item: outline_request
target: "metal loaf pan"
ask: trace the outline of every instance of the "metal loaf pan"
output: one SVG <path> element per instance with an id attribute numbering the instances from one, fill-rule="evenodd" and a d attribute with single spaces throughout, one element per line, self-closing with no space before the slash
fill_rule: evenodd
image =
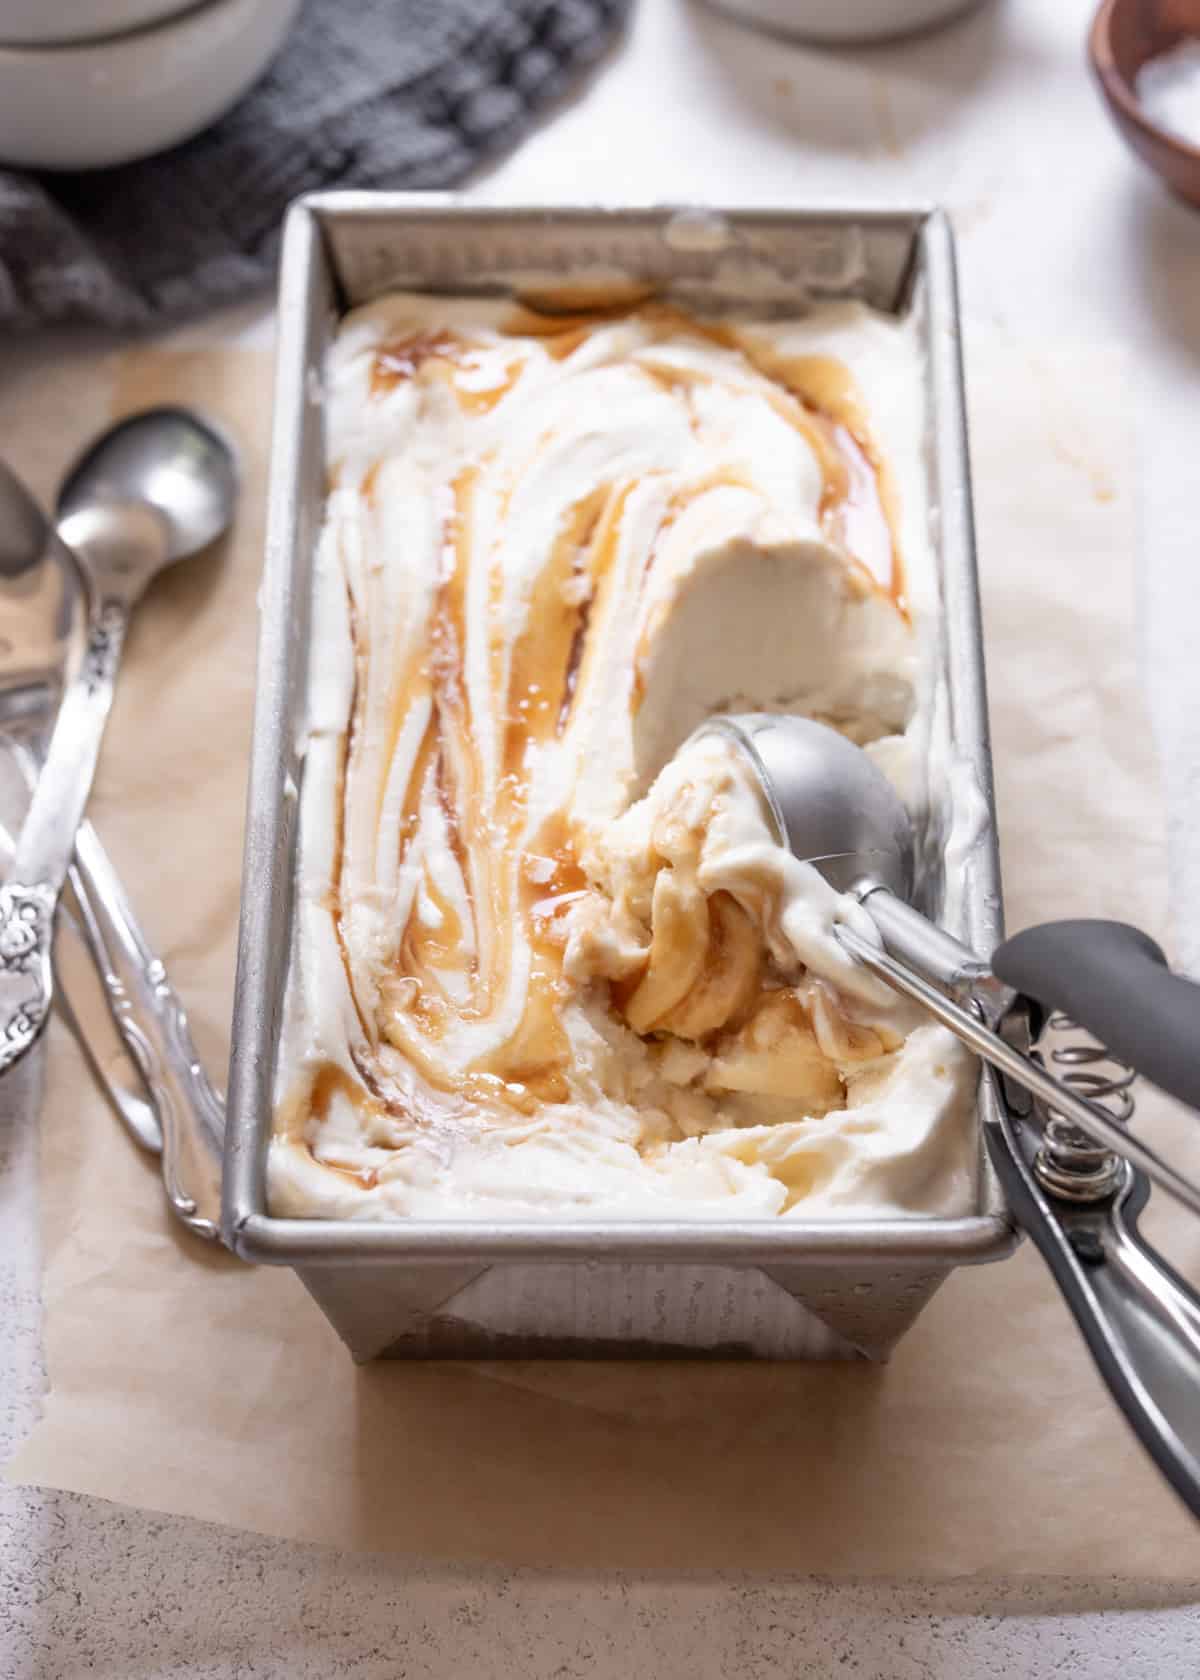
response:
<path id="1" fill-rule="evenodd" d="M 392 288 L 487 293 L 548 279 L 643 279 L 698 307 L 753 303 L 798 312 L 810 301 L 852 294 L 886 311 L 917 310 L 927 356 L 931 523 L 940 557 L 945 610 L 944 652 L 953 737 L 991 808 L 991 778 L 951 229 L 942 213 L 925 209 L 711 210 L 480 207 L 441 197 L 335 193 L 303 198 L 290 211 L 283 243 L 274 446 L 246 839 L 225 1167 L 225 1234 L 245 1260 L 293 1266 L 356 1356 L 591 1356 L 883 1357 L 955 1266 L 1002 1258 L 1015 1241 L 998 1186 L 980 1147 L 978 1212 L 956 1219 L 628 1223 L 585 1221 L 355 1223 L 272 1218 L 265 1208 L 264 1171 L 292 912 L 296 793 L 301 778 L 311 562 L 322 513 L 325 478 L 321 394 L 323 359 L 340 312 Z M 958 933 L 988 951 L 1002 934 L 994 828 L 990 823 L 969 858 Z"/>

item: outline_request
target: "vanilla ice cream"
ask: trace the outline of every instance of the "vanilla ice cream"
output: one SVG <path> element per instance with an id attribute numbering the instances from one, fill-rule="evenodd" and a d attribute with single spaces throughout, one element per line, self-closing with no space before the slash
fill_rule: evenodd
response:
<path id="1" fill-rule="evenodd" d="M 908 326 L 854 304 L 826 305 L 795 321 L 690 318 L 660 300 L 627 301 L 583 312 L 397 293 L 348 316 L 325 372 L 330 490 L 316 567 L 293 937 L 268 1168 L 271 1211 L 313 1217 L 780 1217 L 969 1212 L 974 1197 L 973 1063 L 944 1030 L 921 1019 L 843 955 L 832 928 L 846 918 L 872 937 L 870 918 L 777 844 L 752 772 L 723 737 L 685 739 L 713 711 L 779 709 L 823 718 L 866 746 L 923 821 L 939 740 L 937 587 L 929 534 L 920 358 Z"/>

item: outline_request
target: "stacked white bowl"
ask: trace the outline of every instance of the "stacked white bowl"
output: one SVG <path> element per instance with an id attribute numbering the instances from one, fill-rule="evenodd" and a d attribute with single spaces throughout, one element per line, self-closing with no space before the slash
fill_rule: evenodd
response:
<path id="1" fill-rule="evenodd" d="M 260 77 L 279 50 L 302 0 L 0 0 L 0 165 L 72 171 L 108 167 L 159 152 L 201 131 L 229 109 Z"/>
<path id="2" fill-rule="evenodd" d="M 714 0 L 721 9 L 778 32 L 813 42 L 848 45 L 856 43 L 894 40 L 948 21 L 980 0 Z"/>

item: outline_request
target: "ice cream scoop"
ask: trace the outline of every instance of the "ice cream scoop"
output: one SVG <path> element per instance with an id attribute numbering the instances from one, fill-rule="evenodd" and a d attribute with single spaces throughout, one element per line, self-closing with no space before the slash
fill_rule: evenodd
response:
<path id="1" fill-rule="evenodd" d="M 1194 1211 L 1200 1212 L 1200 1190 L 1134 1136 L 1112 1114 L 1068 1087 L 1006 1041 L 961 1000 L 990 991 L 993 1017 L 1000 987 L 1011 986 L 1048 1008 L 1060 1008 L 1163 1090 L 1200 1107 L 1200 986 L 1169 972 L 1162 950 L 1142 932 L 1118 923 L 1077 921 L 1044 924 L 1003 943 L 987 962 L 906 903 L 912 877 L 913 837 L 910 816 L 889 782 L 863 751 L 828 726 L 791 715 L 745 714 L 712 718 L 701 729 L 732 739 L 755 769 L 782 842 L 799 860 L 810 863 L 838 890 L 852 894 L 867 908 L 884 946 L 876 950 L 849 926 L 835 930 L 846 950 L 901 993 L 921 1005 L 992 1065 L 1079 1127 L 1087 1136 L 1135 1164 Z"/>
<path id="2" fill-rule="evenodd" d="M 1012 1082 L 981 1108 L 985 1141 L 1015 1219 L 1029 1234 L 1049 1267 L 1111 1393 L 1156 1464 L 1195 1515 L 1200 1515 L 1200 1430 L 1195 1398 L 1200 1370 L 1200 1298 L 1138 1231 L 1151 1178 L 1197 1212 L 1199 1190 L 1125 1128 L 1134 1106 L 1127 1090 L 1135 1067 L 1172 1094 L 1200 1106 L 1200 987 L 1169 972 L 1159 946 L 1136 929 L 1107 921 L 1065 921 L 1031 928 L 1000 945 L 987 964 L 905 904 L 912 844 L 908 815 L 886 779 L 859 748 L 820 724 L 792 716 L 754 715 L 715 718 L 706 726 L 736 743 L 754 767 L 783 844 L 864 905 L 880 934 L 882 950 L 845 925 L 834 929 L 847 951 L 900 992 L 923 1006 Z M 1072 1090 L 1012 1043 L 1036 1037 L 1042 1010 L 1059 1010 L 1103 1040 L 1130 1067 L 1115 1081 L 1090 1071 L 1107 1053 L 1083 1044 L 1047 1057 L 1068 1068 Z M 1093 1099 L 1118 1099 L 1111 1113 Z"/>

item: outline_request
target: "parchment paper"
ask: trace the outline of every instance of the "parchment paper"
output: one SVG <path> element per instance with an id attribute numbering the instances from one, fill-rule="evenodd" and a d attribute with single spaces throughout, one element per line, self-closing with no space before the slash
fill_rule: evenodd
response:
<path id="1" fill-rule="evenodd" d="M 12 1478 L 310 1541 L 512 1565 L 919 1575 L 1022 1572 L 1200 1579 L 1200 1535 L 1139 1450 L 1094 1374 L 1076 1331 L 1028 1244 L 1012 1261 L 954 1275 L 886 1366 L 395 1364 L 356 1369 L 298 1282 L 287 1272 L 248 1269 L 177 1234 L 165 1215 L 153 1167 L 121 1134 L 64 1033 L 55 1030 L 42 1128 L 45 1338 L 50 1387 L 43 1420 L 8 1472 Z M 1011 343 L 978 346 L 971 365 L 975 461 L 1009 926 L 1070 913 L 1117 914 L 1161 932 L 1164 864 L 1157 777 L 1134 669 L 1132 454 L 1122 358 L 1105 351 L 1035 353 Z M 201 1045 L 221 1067 L 232 972 L 270 386 L 266 359 L 242 352 L 189 355 L 138 353 L 55 387 L 41 369 L 0 397 L 15 460 L 43 485 L 106 409 L 168 398 L 208 404 L 243 440 L 248 470 L 245 508 L 232 544 L 158 585 L 138 617 L 92 812 L 191 1008 Z M 1161 1208 L 1176 1264 L 1200 1274 L 1200 1227 Z M 1178 1149 L 1196 1123 L 1146 1096 L 1141 1121 Z"/>

